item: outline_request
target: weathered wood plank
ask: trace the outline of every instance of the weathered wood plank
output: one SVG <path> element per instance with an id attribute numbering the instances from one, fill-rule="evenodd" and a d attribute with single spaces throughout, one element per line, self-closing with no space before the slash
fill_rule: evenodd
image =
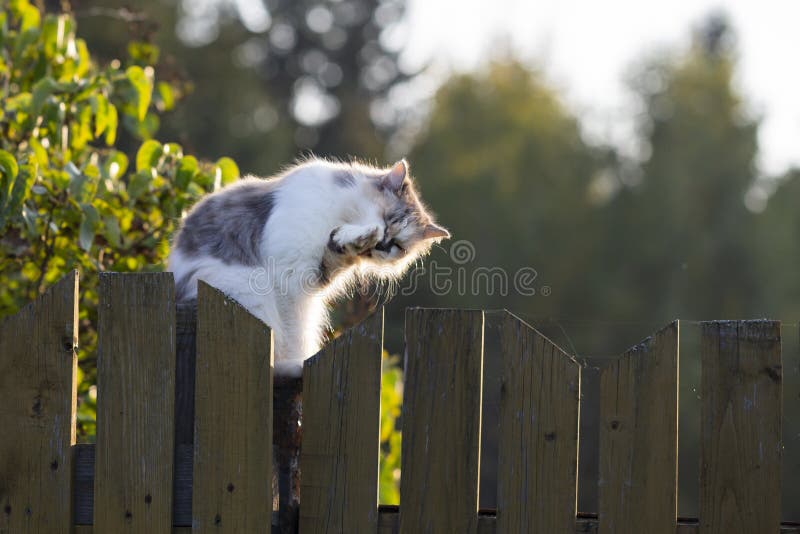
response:
<path id="1" fill-rule="evenodd" d="M 71 445 L 75 443 L 76 357 L 78 303 L 78 275 L 74 270 L 37 299 L 0 323 L 0 427 L 5 434 L 0 443 L 0 532 L 69 533 L 71 521 Z"/>
<path id="2" fill-rule="evenodd" d="M 322 352 L 305 362 L 303 378 L 303 441 L 301 451 L 301 488 L 300 531 L 305 534 L 320 533 L 376 532 L 378 516 L 378 464 L 379 452 L 381 363 L 383 332 L 383 313 L 382 308 L 360 324 L 350 329 L 327 346 Z"/>
<path id="3" fill-rule="evenodd" d="M 193 501 L 193 532 L 265 532 L 271 523 L 272 501 L 271 466 L 272 460 L 272 342 L 270 329 L 236 302 L 209 285 L 200 282 L 198 288 L 197 349 L 195 387 L 195 439 Z"/>
<path id="4" fill-rule="evenodd" d="M 781 462 L 782 376 L 780 322 L 764 321 L 719 321 L 704 323 L 702 328 L 701 433 L 700 529 L 703 534 L 722 533 L 728 534 L 760 532 L 777 532 L 780 525 L 781 501 Z"/>
<path id="5" fill-rule="evenodd" d="M 506 313 L 501 329 L 501 341 L 503 356 L 503 372 L 500 405 L 497 530 L 506 533 L 539 533 L 566 532 L 574 527 L 576 514 L 580 385 L 580 365 L 540 333 L 510 313 Z"/>
<path id="6" fill-rule="evenodd" d="M 173 278 L 171 273 L 125 274 L 103 272 L 100 276 L 100 296 L 98 330 L 98 394 L 94 522 L 96 529 L 101 532 L 154 534 L 170 532 L 172 525 L 172 491 L 174 428 L 175 351 L 175 307 Z"/>
<path id="7" fill-rule="evenodd" d="M 455 532 L 467 534 L 477 532 L 477 513 L 482 385 L 483 311 L 434 309 L 409 309 L 406 313 L 406 352 L 403 420 L 400 533 L 433 532 Z"/>
<path id="8" fill-rule="evenodd" d="M 679 325 L 676 321 L 628 351 L 601 371 L 600 396 L 600 433 L 599 530 L 601 534 L 632 533 L 674 534 L 677 517 L 678 380 Z"/>

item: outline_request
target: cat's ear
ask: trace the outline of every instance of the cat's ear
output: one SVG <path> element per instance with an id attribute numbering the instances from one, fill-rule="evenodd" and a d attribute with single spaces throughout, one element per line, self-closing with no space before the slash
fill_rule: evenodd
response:
<path id="1" fill-rule="evenodd" d="M 449 239 L 451 235 L 448 230 L 442 227 L 435 224 L 429 224 L 424 227 L 423 233 L 423 239 L 441 239 L 439 238 Z"/>
<path id="2" fill-rule="evenodd" d="M 404 158 L 394 164 L 389 172 L 381 178 L 381 185 L 385 188 L 395 193 L 399 192 L 408 175 L 408 164 Z"/>

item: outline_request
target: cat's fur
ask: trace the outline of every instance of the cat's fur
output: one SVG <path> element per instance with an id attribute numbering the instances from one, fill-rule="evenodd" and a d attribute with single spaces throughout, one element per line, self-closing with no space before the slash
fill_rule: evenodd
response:
<path id="1" fill-rule="evenodd" d="M 449 236 L 446 230 L 437 225 L 420 200 L 404 160 L 385 170 L 355 163 L 337 163 L 314 159 L 291 168 L 280 176 L 267 180 L 249 177 L 205 197 L 188 214 L 175 237 L 168 267 L 174 273 L 179 301 L 196 299 L 198 280 L 203 280 L 233 297 L 272 328 L 275 338 L 275 369 L 278 374 L 296 376 L 301 373 L 303 361 L 318 351 L 327 325 L 327 302 L 345 293 L 352 282 L 364 277 L 385 280 L 398 278 L 418 258 L 430 249 L 431 244 Z"/>

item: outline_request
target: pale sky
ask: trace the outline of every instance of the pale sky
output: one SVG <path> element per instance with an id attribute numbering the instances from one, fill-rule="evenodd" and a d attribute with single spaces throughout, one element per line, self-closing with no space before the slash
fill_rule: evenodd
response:
<path id="1" fill-rule="evenodd" d="M 737 32 L 740 58 L 738 86 L 747 99 L 748 110 L 764 119 L 760 132 L 761 170 L 769 174 L 781 173 L 791 165 L 800 166 L 800 48 L 800 0 L 675 0 L 658 2 L 638 0 L 526 0 L 409 0 L 407 46 L 404 59 L 414 66 L 432 59 L 438 73 L 474 68 L 484 62 L 493 47 L 504 40 L 523 58 L 542 68 L 549 79 L 561 92 L 568 105 L 581 117 L 585 132 L 590 138 L 601 139 L 630 148 L 633 109 L 631 96 L 624 83 L 624 75 L 649 52 L 660 50 L 679 50 L 688 43 L 691 29 L 710 13 L 724 9 Z"/>

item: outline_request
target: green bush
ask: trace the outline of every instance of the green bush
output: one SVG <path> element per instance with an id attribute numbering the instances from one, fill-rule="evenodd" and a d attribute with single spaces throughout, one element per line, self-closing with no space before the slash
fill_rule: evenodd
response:
<path id="1" fill-rule="evenodd" d="M 85 42 L 75 36 L 75 20 L 70 14 L 44 15 L 27 0 L 12 0 L 0 14 L 0 130 L 0 317 L 13 313 L 70 270 L 81 270 L 79 413 L 79 433 L 84 439 L 94 434 L 94 350 L 96 342 L 97 273 L 105 270 L 135 272 L 162 270 L 168 251 L 168 237 L 183 213 L 198 197 L 238 178 L 238 167 L 228 158 L 207 164 L 187 154 L 175 143 L 163 144 L 152 139 L 159 125 L 158 115 L 171 109 L 185 90 L 180 84 L 154 80 L 159 50 L 149 43 L 131 42 L 128 47 L 129 57 L 101 66 L 93 62 Z M 131 148 L 131 158 L 119 146 L 118 139 Z"/>
<path id="2" fill-rule="evenodd" d="M 140 272 L 163 270 L 169 247 L 168 240 L 183 212 L 201 196 L 239 178 L 238 166 L 228 157 L 209 164 L 184 153 L 179 144 L 154 141 L 160 115 L 171 110 L 187 90 L 184 83 L 155 80 L 159 51 L 152 43 L 129 42 L 127 58 L 100 66 L 93 61 L 84 40 L 76 37 L 76 22 L 70 14 L 44 15 L 27 0 L 11 0 L 0 13 L 0 178 L 0 317 L 14 313 L 71 270 L 81 270 L 78 433 L 81 440 L 93 441 L 95 432 L 97 271 Z M 386 357 L 384 365 L 381 426 L 381 502 L 397 503 L 400 435 L 395 429 L 402 396 L 402 375 L 395 358 Z"/>

